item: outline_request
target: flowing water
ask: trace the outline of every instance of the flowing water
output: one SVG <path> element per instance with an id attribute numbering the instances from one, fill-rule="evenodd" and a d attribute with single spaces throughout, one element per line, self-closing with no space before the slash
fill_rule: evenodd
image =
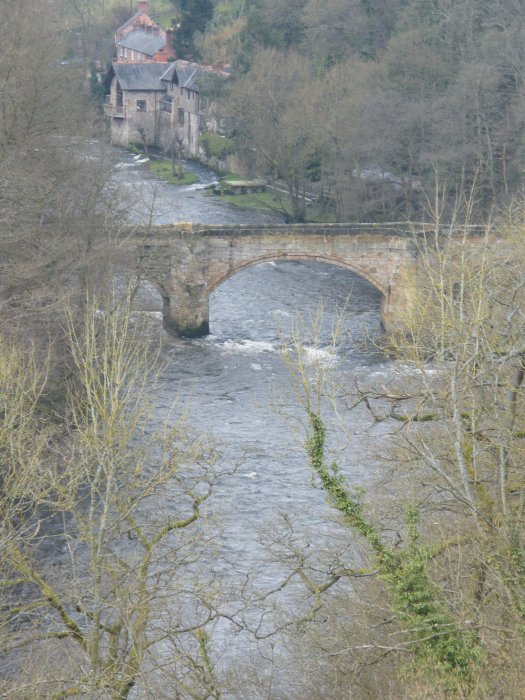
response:
<path id="1" fill-rule="evenodd" d="M 288 368 L 283 360 L 282 345 L 293 329 L 300 326 L 306 364 L 330 367 L 343 382 L 355 375 L 371 376 L 389 372 L 387 363 L 377 354 L 363 347 L 364 340 L 380 331 L 380 295 L 371 284 L 350 272 L 334 266 L 305 262 L 268 262 L 241 271 L 219 287 L 210 298 L 210 336 L 195 340 L 181 340 L 165 336 L 165 351 L 168 362 L 158 396 L 159 420 L 175 401 L 186 407 L 191 425 L 197 431 L 211 433 L 220 446 L 220 459 L 224 466 L 238 465 L 235 473 L 222 479 L 215 490 L 209 508 L 220 516 L 221 524 L 213 561 L 206 564 L 225 583 L 249 574 L 261 590 L 276 584 L 282 574 L 261 543 L 261 532 L 270 525 L 292 522 L 297 541 L 322 551 L 338 534 L 332 515 L 319 490 L 312 487 L 299 423 L 303 413 L 293 391 Z M 187 164 L 199 174 L 202 184 L 180 188 L 156 180 L 137 157 L 121 153 L 116 176 L 119 186 L 133 194 L 135 218 L 151 217 L 154 223 L 185 221 L 208 223 L 259 223 L 279 221 L 275 214 L 235 208 L 209 195 L 203 186 L 214 181 L 215 175 L 201 166 Z M 348 441 L 341 438 L 331 444 L 345 473 L 355 483 L 366 485 L 370 462 L 365 441 L 358 437 Z M 147 287 L 142 294 L 142 306 L 159 316 L 161 300 Z M 352 415 L 352 432 L 358 435 L 367 418 L 358 412 Z M 316 342 L 307 327 L 313 318 L 319 327 Z M 340 333 L 336 343 L 332 343 L 333 331 L 339 323 Z"/>

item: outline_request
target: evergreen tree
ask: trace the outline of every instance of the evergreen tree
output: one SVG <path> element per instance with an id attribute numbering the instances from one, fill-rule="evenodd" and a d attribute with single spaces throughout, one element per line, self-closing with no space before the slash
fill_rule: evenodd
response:
<path id="1" fill-rule="evenodd" d="M 212 0 L 181 0 L 177 3 L 180 14 L 179 17 L 179 25 L 175 38 L 175 47 L 179 57 L 188 58 L 194 58 L 196 52 L 194 42 L 194 36 L 196 32 L 203 32 L 207 23 L 213 18 L 213 5 Z"/>

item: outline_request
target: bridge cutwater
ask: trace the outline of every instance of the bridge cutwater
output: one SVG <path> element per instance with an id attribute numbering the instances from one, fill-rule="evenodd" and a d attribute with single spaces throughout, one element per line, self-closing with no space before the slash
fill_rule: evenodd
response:
<path id="1" fill-rule="evenodd" d="M 267 261 L 296 260 L 322 261 L 351 270 L 369 281 L 380 291 L 383 297 L 381 311 L 384 325 L 388 328 L 398 327 L 409 310 L 417 273 L 418 246 L 415 239 L 433 228 L 422 224 L 290 224 L 253 226 L 249 225 L 215 225 L 178 223 L 134 228 L 131 239 L 137 248 L 139 272 L 154 285 L 162 296 L 164 325 L 169 332 L 182 337 L 195 337 L 209 334 L 209 295 L 224 281 L 245 267 Z"/>

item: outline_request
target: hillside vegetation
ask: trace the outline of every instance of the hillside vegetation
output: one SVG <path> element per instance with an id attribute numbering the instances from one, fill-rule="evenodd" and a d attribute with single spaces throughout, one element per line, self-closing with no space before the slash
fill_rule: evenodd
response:
<path id="1" fill-rule="evenodd" d="M 481 219 L 495 206 L 504 205 L 520 192 L 524 161 L 523 142 L 524 135 L 525 7 L 517 0 L 354 0 L 223 0 L 215 4 L 215 16 L 195 41 L 204 59 L 232 61 L 237 75 L 222 107 L 229 116 L 246 167 L 286 181 L 292 201 L 296 200 L 296 219 L 303 215 L 296 197 L 313 183 L 343 220 L 424 218 L 430 194 L 438 180 L 447 194 L 447 205 L 457 201 L 457 192 L 476 190 L 476 216 Z"/>

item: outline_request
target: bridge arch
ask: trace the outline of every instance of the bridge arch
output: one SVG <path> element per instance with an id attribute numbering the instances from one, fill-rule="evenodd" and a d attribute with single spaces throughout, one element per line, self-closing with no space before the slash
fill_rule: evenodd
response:
<path id="1" fill-rule="evenodd" d="M 336 266 L 353 272 L 370 283 L 386 298 L 389 292 L 388 288 L 370 272 L 348 261 L 332 256 L 303 253 L 291 253 L 284 252 L 280 253 L 269 253 L 242 261 L 238 262 L 225 272 L 216 278 L 210 279 L 208 286 L 209 295 L 228 279 L 244 269 L 266 262 L 293 261 L 301 261 L 318 262 Z"/>

